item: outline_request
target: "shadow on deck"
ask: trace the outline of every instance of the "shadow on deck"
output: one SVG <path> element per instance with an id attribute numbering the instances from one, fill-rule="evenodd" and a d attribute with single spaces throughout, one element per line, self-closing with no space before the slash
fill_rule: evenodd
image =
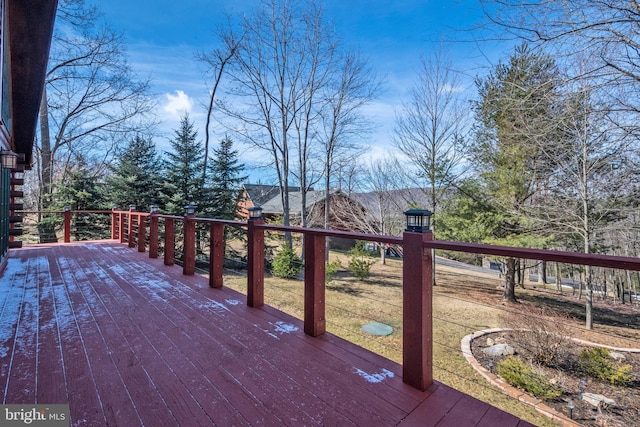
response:
<path id="1" fill-rule="evenodd" d="M 256 309 L 245 306 L 245 297 L 227 288 L 211 289 L 202 276 L 183 276 L 181 268 L 164 266 L 162 262 L 113 241 L 55 245 L 38 245 L 11 251 L 7 269 L 0 277 L 0 391 L 3 403 L 70 403 L 72 425 L 109 426 L 283 425 L 432 426 L 527 426 L 531 424 L 437 382 L 424 393 L 403 384 L 399 365 L 328 333 L 313 339 L 302 332 L 302 322 L 270 307 Z"/>

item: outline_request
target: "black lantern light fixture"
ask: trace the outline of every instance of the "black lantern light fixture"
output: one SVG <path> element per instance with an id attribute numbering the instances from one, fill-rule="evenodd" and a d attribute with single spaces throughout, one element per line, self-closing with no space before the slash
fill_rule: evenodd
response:
<path id="1" fill-rule="evenodd" d="M 118 210 L 118 204 L 114 203 L 112 205 L 112 210 L 114 211 Z"/>
<path id="2" fill-rule="evenodd" d="M 158 205 L 150 205 L 150 213 L 154 214 L 159 212 L 159 208 Z"/>
<path id="3" fill-rule="evenodd" d="M 129 211 L 135 211 L 137 207 L 135 204 L 130 204 L 129 207 Z"/>
<path id="4" fill-rule="evenodd" d="M 18 155 L 14 152 L 10 150 L 0 150 L 0 160 L 3 168 L 12 170 L 17 168 Z"/>
<path id="5" fill-rule="evenodd" d="M 248 207 L 249 220 L 254 220 L 262 218 L 262 214 L 263 208 L 259 206 L 253 206 L 249 208 Z"/>
<path id="6" fill-rule="evenodd" d="M 412 232 L 422 233 L 430 231 L 430 219 L 432 215 L 431 211 L 424 209 L 410 209 L 406 211 L 405 210 L 404 214 L 406 218 L 406 227 L 405 231 Z"/>
<path id="7" fill-rule="evenodd" d="M 196 206 L 194 205 L 188 205 L 184 207 L 185 211 L 185 215 L 195 215 L 196 210 Z"/>

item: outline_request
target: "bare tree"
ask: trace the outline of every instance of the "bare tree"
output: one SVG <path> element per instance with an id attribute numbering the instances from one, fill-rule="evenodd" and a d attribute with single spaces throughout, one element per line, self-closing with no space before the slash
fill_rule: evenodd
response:
<path id="1" fill-rule="evenodd" d="M 613 0 L 594 1 L 588 0 L 525 2 L 517 0 L 481 0 L 486 14 L 492 24 L 497 25 L 499 38 L 514 37 L 525 40 L 532 44 L 544 45 L 546 50 L 554 53 L 559 58 L 564 57 L 568 66 L 577 62 L 584 57 L 591 58 L 587 64 L 571 70 L 573 79 L 588 79 L 592 86 L 602 88 L 596 96 L 604 98 L 620 112 L 619 123 L 630 131 L 638 132 L 637 115 L 640 111 L 640 3 L 636 0 L 623 1 Z"/>
<path id="2" fill-rule="evenodd" d="M 326 102 L 322 109 L 320 125 L 324 157 L 324 184 L 325 194 L 329 194 L 334 172 L 334 166 L 338 158 L 348 159 L 355 164 L 354 158 L 360 153 L 360 148 L 355 141 L 371 129 L 371 123 L 363 116 L 362 109 L 365 105 L 373 100 L 378 93 L 380 83 L 360 55 L 347 53 L 338 65 L 339 72 L 335 74 L 330 86 L 324 96 Z M 328 196 L 325 200 L 325 228 L 329 228 L 330 208 L 330 200 Z"/>
<path id="3" fill-rule="evenodd" d="M 147 96 L 149 82 L 137 80 L 126 60 L 124 43 L 121 36 L 104 26 L 99 26 L 99 15 L 96 9 L 87 7 L 83 0 L 66 0 L 60 2 L 53 39 L 45 87 L 41 104 L 40 119 L 40 139 L 38 149 L 41 182 L 40 187 L 41 198 L 51 194 L 56 160 L 62 155 L 72 160 L 78 156 L 97 161 L 102 165 L 113 153 L 118 144 L 127 142 L 127 133 L 142 130 L 146 126 L 145 115 L 151 111 L 152 104 Z"/>
<path id="4" fill-rule="evenodd" d="M 404 185 L 402 168 L 396 160 L 392 158 L 387 159 L 372 161 L 366 165 L 360 165 L 362 170 L 358 180 L 358 193 L 352 193 L 348 199 L 337 199 L 334 208 L 335 213 L 340 211 L 340 215 L 333 215 L 337 220 L 342 221 L 341 228 L 357 227 L 357 230 L 365 233 L 383 235 L 399 235 L 403 229 L 404 219 L 402 212 L 411 203 L 412 195 Z M 386 263 L 386 246 L 379 242 L 380 258 L 382 264 Z M 352 204 L 351 199 L 358 202 Z"/>
<path id="5" fill-rule="evenodd" d="M 463 137 L 466 115 L 462 100 L 459 95 L 461 88 L 461 79 L 452 69 L 450 60 L 445 57 L 441 48 L 430 58 L 422 59 L 416 82 L 411 89 L 408 101 L 404 102 L 401 111 L 396 114 L 396 122 L 393 139 L 395 144 L 399 149 L 415 167 L 420 178 L 427 182 L 430 199 L 430 209 L 436 213 L 443 197 L 460 172 L 458 168 L 463 158 L 464 141 Z"/>
<path id="6" fill-rule="evenodd" d="M 248 142 L 269 154 L 271 163 L 277 175 L 281 196 L 284 224 L 290 225 L 289 190 L 295 159 L 291 159 L 291 152 L 300 144 L 303 150 L 308 136 L 305 116 L 315 112 L 309 106 L 313 101 L 320 77 L 314 73 L 320 73 L 318 61 L 325 58 L 319 51 L 334 48 L 325 39 L 313 39 L 319 36 L 317 21 L 322 12 L 313 2 L 285 1 L 262 2 L 260 9 L 253 15 L 243 18 L 241 25 L 242 41 L 238 46 L 230 73 L 232 84 L 229 93 L 235 104 L 220 102 L 220 107 L 234 122 L 234 129 Z"/>

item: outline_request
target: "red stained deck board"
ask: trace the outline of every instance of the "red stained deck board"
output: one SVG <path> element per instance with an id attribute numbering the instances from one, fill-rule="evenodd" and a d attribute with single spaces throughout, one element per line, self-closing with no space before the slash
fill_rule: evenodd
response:
<path id="1" fill-rule="evenodd" d="M 401 425 L 409 427 L 413 426 L 420 427 L 440 426 L 442 421 L 447 413 L 451 410 L 464 395 L 460 392 L 445 386 L 439 383 L 434 383 L 431 388 L 432 392 L 427 399 L 423 402 L 403 421 Z M 456 426 L 461 427 L 462 425 Z"/>
<path id="2" fill-rule="evenodd" d="M 35 362 L 26 357 L 15 367 L 25 373 L 31 365 L 38 378 L 33 399 L 66 399 L 70 402 L 73 421 L 90 425 L 290 425 L 365 425 L 369 426 L 414 425 L 515 425 L 516 418 L 440 384 L 423 393 L 403 384 L 399 365 L 329 334 L 314 339 L 304 334 L 301 321 L 269 307 L 258 309 L 246 307 L 244 296 L 226 288 L 209 289 L 206 277 L 182 275 L 182 268 L 164 266 L 161 259 L 154 260 L 117 242 L 90 242 L 64 245 L 41 245 L 10 251 L 9 276 L 0 278 L 0 383 L 4 393 L 10 358 L 1 351 L 20 340 L 39 349 Z M 356 370 L 374 375 L 384 369 L 395 374 L 379 382 L 367 381 Z M 36 338 L 20 333 L 20 321 L 24 326 L 33 320 Z M 299 329 L 276 332 L 279 323 Z M 15 311 L 16 299 L 25 311 L 22 317 Z M 38 283 L 35 288 L 27 285 L 27 277 Z M 9 387 L 21 383 L 11 375 Z M 28 302 L 20 303 L 26 294 Z"/>
<path id="3" fill-rule="evenodd" d="M 259 325 L 249 324 L 242 328 L 242 333 L 238 335 L 236 326 L 225 330 L 223 336 L 230 336 L 252 349 L 253 353 L 264 356 L 251 363 L 261 372 L 276 371 L 275 375 L 271 376 L 271 381 L 282 381 L 282 375 L 278 375 L 277 368 L 286 366 L 286 377 L 295 375 L 296 381 L 305 387 L 296 394 L 300 402 L 305 403 L 305 393 L 304 388 L 308 388 L 315 396 L 310 396 L 307 401 L 312 403 L 316 400 L 331 400 L 335 409 L 354 422 L 368 420 L 379 423 L 387 423 L 403 414 L 387 402 L 374 396 L 371 402 L 353 401 L 352 396 L 354 392 L 365 395 L 367 383 L 355 374 L 353 367 L 344 372 L 332 367 L 331 358 L 325 356 L 324 360 L 318 360 L 317 352 L 310 348 L 302 331 L 302 326 L 298 320 L 291 320 L 300 328 L 296 333 L 284 334 L 276 338 L 273 333 L 266 332 L 278 319 L 266 314 L 261 310 L 250 309 L 243 306 L 230 306 L 229 311 L 242 311 L 240 321 L 247 317 L 245 312 L 250 312 L 252 316 L 265 317 Z M 268 344 L 270 340 L 282 341 L 286 349 L 286 354 L 278 353 L 273 346 Z M 208 296 L 214 297 L 222 292 L 216 289 L 208 291 Z M 354 390 L 354 381 L 362 383 L 362 391 Z M 218 324 L 223 329 L 231 324 L 224 320 Z M 204 309 L 193 313 L 194 317 L 203 316 Z M 213 313 L 223 317 L 227 310 L 220 310 Z M 265 366 L 264 360 L 270 360 L 275 366 Z M 392 412 L 391 416 L 385 417 L 385 412 Z M 295 382 L 289 387 L 300 387 Z M 169 294 L 162 298 L 172 298 Z M 299 350 L 303 347 L 307 352 Z M 338 368 L 345 368 L 343 364 Z"/>
<path id="4" fill-rule="evenodd" d="M 493 427 L 497 426 L 506 427 L 525 427 L 525 425 L 532 426 L 532 425 L 527 423 L 519 424 L 523 421 L 513 415 L 496 409 L 497 408 L 490 407 L 481 419 L 477 426 L 478 427 Z"/>
<path id="5" fill-rule="evenodd" d="M 45 257 L 39 257 L 38 269 L 39 299 L 39 310 L 38 360 L 37 373 L 38 383 L 36 401 L 52 404 L 64 404 L 68 402 L 66 385 L 61 350 L 61 345 L 55 305 L 51 303 L 53 299 L 53 286 L 49 271 L 49 260 Z"/>
<path id="6" fill-rule="evenodd" d="M 253 376 L 257 375 L 252 371 L 247 371 L 246 366 L 236 362 L 238 354 L 233 354 L 224 346 L 209 348 L 209 344 L 214 343 L 214 337 L 207 334 L 205 330 L 194 323 L 175 307 L 180 305 L 180 301 L 172 301 L 171 305 L 164 296 L 159 298 L 157 293 L 154 297 L 139 295 L 136 302 L 140 304 L 152 302 L 161 306 L 153 317 L 155 323 L 164 321 L 167 316 L 171 316 L 171 323 L 166 325 L 166 330 L 172 330 L 177 327 L 183 332 L 177 336 L 186 335 L 187 340 L 182 340 L 181 345 L 187 347 L 199 344 L 199 351 L 191 353 L 204 355 L 203 365 L 216 365 L 216 360 L 212 359 L 210 355 L 218 357 L 222 354 L 226 356 L 227 360 L 224 364 L 223 374 L 228 375 L 237 383 L 241 377 Z M 244 405 L 269 405 L 271 401 L 278 398 L 278 389 L 270 390 L 271 384 L 263 384 L 246 394 L 252 396 L 263 396 L 262 401 L 254 398 L 251 402 L 240 402 Z M 141 283 L 135 284 L 140 279 L 135 277 L 128 277 L 126 281 L 121 281 L 123 286 L 128 286 L 132 289 L 123 292 L 131 297 L 136 296 L 140 289 L 145 290 Z M 280 401 L 272 404 L 274 408 L 271 412 L 279 412 L 281 407 L 286 408 L 290 399 L 280 397 Z M 271 415 L 267 412 L 263 412 L 253 420 L 258 422 L 265 419 L 269 420 Z M 123 269 L 117 269 L 119 275 L 129 275 Z M 252 385 L 256 383 L 255 377 L 248 383 Z M 280 422 L 280 418 L 273 418 L 271 422 Z M 300 418 L 297 409 L 293 416 Z M 196 312 L 189 317 L 196 317 L 198 313 Z M 131 281 L 134 285 L 127 285 L 127 281 Z M 238 374 L 233 375 L 237 370 Z"/>
<path id="7" fill-rule="evenodd" d="M 106 307 L 119 323 L 124 335 L 132 337 L 132 347 L 157 385 L 159 391 L 169 403 L 172 411 L 180 411 L 176 416 L 188 417 L 195 424 L 209 425 L 213 422 L 221 425 L 246 424 L 241 414 L 228 404 L 226 397 L 207 379 L 204 371 L 198 370 L 181 348 L 187 348 L 194 343 L 186 335 L 177 334 L 178 338 L 185 337 L 174 345 L 170 331 L 176 326 L 160 311 L 141 310 L 145 301 L 136 301 L 123 289 L 130 286 L 113 276 L 105 277 L 106 272 L 102 271 L 100 277 L 101 286 L 94 289 L 100 295 Z M 92 272 L 96 272 L 99 268 L 92 264 Z M 139 335 L 143 339 L 135 339 Z M 209 416 L 204 412 L 208 410 Z"/>
<path id="8" fill-rule="evenodd" d="M 279 420 L 286 420 L 297 423 L 318 423 L 319 419 L 314 421 L 315 413 L 320 410 L 318 398 L 302 387 L 289 377 L 285 376 L 273 365 L 265 361 L 278 358 L 276 354 L 264 354 L 268 350 L 251 348 L 255 341 L 247 332 L 257 328 L 252 324 L 246 324 L 241 328 L 243 332 L 240 337 L 232 330 L 237 328 L 244 320 L 236 315 L 233 319 L 223 318 L 218 322 L 214 322 L 218 310 L 210 310 L 204 309 L 190 310 L 186 308 L 176 309 L 181 301 L 173 300 L 170 293 L 162 292 L 162 298 L 158 304 L 167 304 L 162 310 L 173 310 L 178 314 L 185 309 L 189 319 L 202 320 L 201 325 L 193 324 L 189 329 L 193 339 L 203 343 L 211 342 L 217 335 L 226 341 L 224 348 L 236 348 L 238 352 L 226 354 L 227 360 L 224 365 L 229 373 L 238 371 L 239 375 L 234 377 L 244 385 L 251 387 L 250 393 L 259 397 L 263 404 L 270 405 L 278 414 Z M 298 400 L 291 400 L 290 395 L 281 395 L 280 389 L 287 389 L 295 392 Z M 221 331 L 211 335 L 211 331 L 218 329 L 222 326 L 231 325 L 231 330 Z M 305 415 L 308 411 L 300 402 L 312 407 L 313 416 Z M 202 299 L 202 304 L 207 302 L 211 305 L 212 301 L 194 293 L 193 295 Z M 333 412 L 331 408 L 325 407 L 326 417 L 331 418 Z M 282 363 L 290 362 L 291 358 L 287 354 L 287 361 L 279 354 Z M 232 317 L 231 312 L 226 310 L 219 311 Z M 227 298 L 238 296 L 224 293 Z M 259 339 L 265 339 L 261 330 Z M 252 371 L 247 371 L 246 367 L 251 367 Z M 225 307 L 221 304 L 213 307 Z M 243 362 L 238 365 L 237 360 Z M 250 381 L 245 381 L 248 376 Z M 206 348 L 202 349 L 207 352 Z"/>
<path id="9" fill-rule="evenodd" d="M 97 297 L 90 283 L 75 260 L 66 258 L 63 260 L 69 263 L 67 267 L 73 276 L 74 287 L 69 286 L 71 296 L 78 305 L 82 304 L 95 325 L 95 329 L 89 331 L 88 341 L 86 345 L 89 351 L 94 351 L 102 356 L 106 353 L 111 362 L 105 360 L 109 367 L 108 371 L 112 377 L 112 381 L 119 387 L 123 387 L 126 394 L 135 404 L 137 416 L 144 424 L 158 426 L 167 425 L 175 425 L 177 421 L 159 394 L 145 367 L 141 365 L 140 360 L 130 346 L 129 342 L 119 329 L 113 318 Z M 117 417 L 118 424 L 122 424 L 123 418 Z M 100 383 L 105 380 L 101 378 Z"/>
<path id="10" fill-rule="evenodd" d="M 37 382 L 36 372 L 37 363 L 38 325 L 38 301 L 37 260 L 31 259 L 27 264 L 25 281 L 17 326 L 15 332 L 15 338 L 10 366 L 8 383 L 6 388 L 5 401 L 10 402 L 28 402 L 35 401 Z"/>

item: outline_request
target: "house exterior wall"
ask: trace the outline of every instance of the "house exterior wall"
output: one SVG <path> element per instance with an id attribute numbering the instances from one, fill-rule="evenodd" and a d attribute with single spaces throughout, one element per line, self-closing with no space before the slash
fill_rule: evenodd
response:
<path id="1" fill-rule="evenodd" d="M 6 5 L 6 0 L 0 0 L 0 76 L 2 84 L 0 88 L 0 150 L 8 150 L 11 148 L 10 139 L 10 98 L 8 95 L 8 62 L 6 58 L 6 52 L 7 38 L 5 34 L 6 27 L 5 23 Z M 9 245 L 10 188 L 10 171 L 5 169 L 0 166 L 0 271 L 2 270 L 5 263 Z"/>

